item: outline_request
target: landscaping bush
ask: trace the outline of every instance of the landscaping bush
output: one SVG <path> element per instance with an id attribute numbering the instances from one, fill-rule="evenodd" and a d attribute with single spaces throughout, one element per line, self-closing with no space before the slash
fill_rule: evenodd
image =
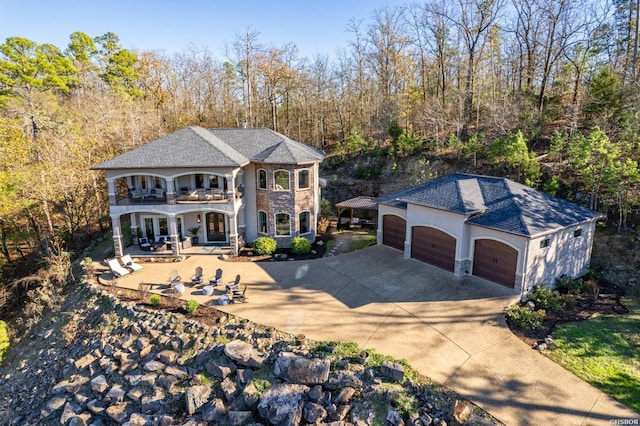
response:
<path id="1" fill-rule="evenodd" d="M 511 324 L 524 329 L 534 330 L 540 328 L 545 315 L 545 310 L 532 310 L 526 307 L 522 307 L 517 305 L 512 305 L 505 310 L 505 319 Z"/>
<path id="2" fill-rule="evenodd" d="M 297 236 L 293 238 L 292 242 L 290 247 L 293 254 L 308 254 L 311 249 L 311 243 L 306 238 Z"/>
<path id="3" fill-rule="evenodd" d="M 198 302 L 195 300 L 188 300 L 185 305 L 185 309 L 187 313 L 191 314 L 195 312 L 198 306 Z"/>
<path id="4" fill-rule="evenodd" d="M 270 237 L 259 237 L 254 241 L 253 246 L 255 253 L 259 255 L 270 255 L 275 252 L 277 247 L 277 243 L 275 239 Z"/>
<path id="5" fill-rule="evenodd" d="M 5 354 L 8 352 L 10 344 L 8 329 L 6 322 L 0 320 L 0 365 L 2 364 Z"/>
<path id="6" fill-rule="evenodd" d="M 564 301 L 559 296 L 555 294 L 553 290 L 543 285 L 536 285 L 528 295 L 529 299 L 535 303 L 536 309 L 552 310 L 556 312 L 562 310 L 564 307 Z"/>
<path id="7" fill-rule="evenodd" d="M 326 217 L 321 217 L 318 222 L 317 226 L 317 230 L 318 234 L 325 234 L 327 231 L 330 225 L 330 220 Z"/>
<path id="8" fill-rule="evenodd" d="M 150 298 L 150 301 L 153 306 L 159 306 L 160 304 L 161 299 L 160 295 L 156 294 L 152 294 Z"/>
<path id="9" fill-rule="evenodd" d="M 584 281 L 581 279 L 574 279 L 565 275 L 558 277 L 555 282 L 557 290 L 562 293 L 569 294 L 579 294 L 585 291 Z"/>

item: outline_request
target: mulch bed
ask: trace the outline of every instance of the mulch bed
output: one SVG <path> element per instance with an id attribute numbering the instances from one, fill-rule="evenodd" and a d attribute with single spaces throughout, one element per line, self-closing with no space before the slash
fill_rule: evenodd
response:
<path id="1" fill-rule="evenodd" d="M 629 312 L 627 308 L 621 304 L 620 299 L 625 293 L 624 289 L 614 284 L 600 281 L 598 292 L 593 294 L 581 294 L 575 296 L 575 304 L 568 306 L 559 312 L 555 312 L 548 310 L 540 328 L 535 330 L 523 329 L 514 325 L 509 324 L 511 331 L 519 338 L 528 344 L 533 347 L 542 341 L 548 336 L 552 334 L 558 324 L 585 320 L 596 314 L 625 314 Z"/>
<path id="2" fill-rule="evenodd" d="M 251 247 L 246 247 L 242 248 L 237 256 L 231 256 L 225 259 L 226 261 L 237 262 L 246 262 L 277 261 L 300 260 L 305 260 L 321 258 L 325 255 L 327 248 L 327 242 L 331 240 L 333 237 L 324 235 L 326 236 L 318 236 L 315 241 L 311 246 L 311 251 L 307 254 L 293 254 L 289 248 L 278 248 L 273 255 L 256 255 Z"/>

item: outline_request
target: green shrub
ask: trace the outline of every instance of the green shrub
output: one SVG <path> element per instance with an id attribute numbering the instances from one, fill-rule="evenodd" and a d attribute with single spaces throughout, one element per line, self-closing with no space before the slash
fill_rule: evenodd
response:
<path id="1" fill-rule="evenodd" d="M 153 306 L 159 306 L 160 304 L 161 299 L 160 295 L 156 294 L 152 294 L 150 298 L 150 301 Z"/>
<path id="2" fill-rule="evenodd" d="M 564 307 L 564 303 L 562 299 L 557 295 L 556 295 L 552 289 L 543 285 L 536 285 L 528 295 L 529 299 L 535 303 L 536 309 L 540 309 L 556 311 L 556 312 L 562 310 Z"/>
<path id="3" fill-rule="evenodd" d="M 538 329 L 541 325 L 545 315 L 545 310 L 539 310 L 535 311 L 526 307 L 522 307 L 517 305 L 512 305 L 505 310 L 505 319 L 511 324 L 521 328 L 533 330 Z"/>
<path id="4" fill-rule="evenodd" d="M 187 313 L 191 314 L 195 312 L 198 306 L 198 302 L 195 300 L 188 300 L 185 305 L 185 309 Z"/>
<path id="5" fill-rule="evenodd" d="M 293 238 L 292 242 L 290 247 L 293 254 L 306 254 L 310 252 L 311 248 L 311 243 L 307 239 L 303 237 L 298 236 Z"/>
<path id="6" fill-rule="evenodd" d="M 404 417 L 408 417 L 417 412 L 420 406 L 419 402 L 416 397 L 412 395 L 405 392 L 399 392 L 393 394 L 391 404 L 396 410 L 400 414 Z"/>
<path id="7" fill-rule="evenodd" d="M 270 255 L 275 252 L 277 247 L 277 243 L 275 239 L 270 237 L 259 237 L 254 241 L 253 246 L 255 253 L 259 255 Z"/>
<path id="8" fill-rule="evenodd" d="M 0 320 L 0 365 L 2 364 L 5 354 L 8 352 L 10 344 L 7 325 L 6 322 Z"/>
<path id="9" fill-rule="evenodd" d="M 574 279 L 566 275 L 561 275 L 563 276 L 558 277 L 555 282 L 557 290 L 562 293 L 569 294 L 581 294 L 584 290 L 584 283 L 582 279 Z"/>

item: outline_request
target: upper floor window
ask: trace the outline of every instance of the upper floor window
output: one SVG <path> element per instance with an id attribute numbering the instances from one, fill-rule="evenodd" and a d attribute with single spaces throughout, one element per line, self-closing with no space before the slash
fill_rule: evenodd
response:
<path id="1" fill-rule="evenodd" d="M 276 214 L 276 236 L 286 236 L 290 235 L 290 231 L 291 227 L 290 222 L 290 218 L 289 214 L 284 213 Z"/>
<path id="2" fill-rule="evenodd" d="M 311 231 L 310 224 L 310 212 L 306 211 L 299 214 L 299 233 L 301 234 L 305 234 L 310 232 Z"/>
<path id="3" fill-rule="evenodd" d="M 310 184 L 309 175 L 309 170 L 305 169 L 306 170 L 300 170 L 298 173 L 298 188 L 300 189 L 304 189 L 309 188 Z"/>
<path id="4" fill-rule="evenodd" d="M 154 176 L 154 187 L 157 188 L 163 188 L 162 181 L 164 180 L 161 178 L 156 176 L 155 178 Z"/>
<path id="5" fill-rule="evenodd" d="M 290 190 L 290 180 L 289 175 L 290 177 L 289 171 L 285 170 L 278 170 L 274 172 L 274 180 L 275 190 Z"/>
<path id="6" fill-rule="evenodd" d="M 266 183 L 267 178 L 266 171 L 263 169 L 259 169 L 257 172 L 257 184 L 259 189 L 266 189 L 267 187 L 267 181 Z"/>
<path id="7" fill-rule="evenodd" d="M 258 232 L 261 234 L 267 234 L 267 216 L 266 212 L 262 211 L 258 211 Z"/>
<path id="8" fill-rule="evenodd" d="M 540 247 L 541 249 L 546 248 L 550 246 L 550 239 L 548 238 L 545 239 L 540 241 Z"/>
<path id="9" fill-rule="evenodd" d="M 219 188 L 219 179 L 217 175 L 209 175 L 209 188 Z"/>

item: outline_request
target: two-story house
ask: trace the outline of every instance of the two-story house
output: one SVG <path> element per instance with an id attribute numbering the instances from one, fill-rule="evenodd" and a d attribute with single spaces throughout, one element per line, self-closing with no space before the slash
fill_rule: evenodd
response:
<path id="1" fill-rule="evenodd" d="M 245 242 L 250 242 L 263 235 L 275 238 L 279 247 L 288 247 L 294 236 L 303 236 L 313 242 L 320 208 L 319 163 L 325 158 L 322 152 L 268 129 L 206 129 L 196 126 L 190 126 L 143 145 L 94 167 L 98 170 L 104 170 L 107 183 L 113 232 L 115 255 L 120 257 L 124 251 L 121 221 L 124 216 L 128 216 L 133 235 L 141 235 L 151 241 L 166 237 L 174 255 L 180 254 L 184 241 L 190 238 L 189 230 L 198 228 L 197 239 L 199 245 L 219 244 L 231 247 L 231 252 L 236 254 Z"/>

